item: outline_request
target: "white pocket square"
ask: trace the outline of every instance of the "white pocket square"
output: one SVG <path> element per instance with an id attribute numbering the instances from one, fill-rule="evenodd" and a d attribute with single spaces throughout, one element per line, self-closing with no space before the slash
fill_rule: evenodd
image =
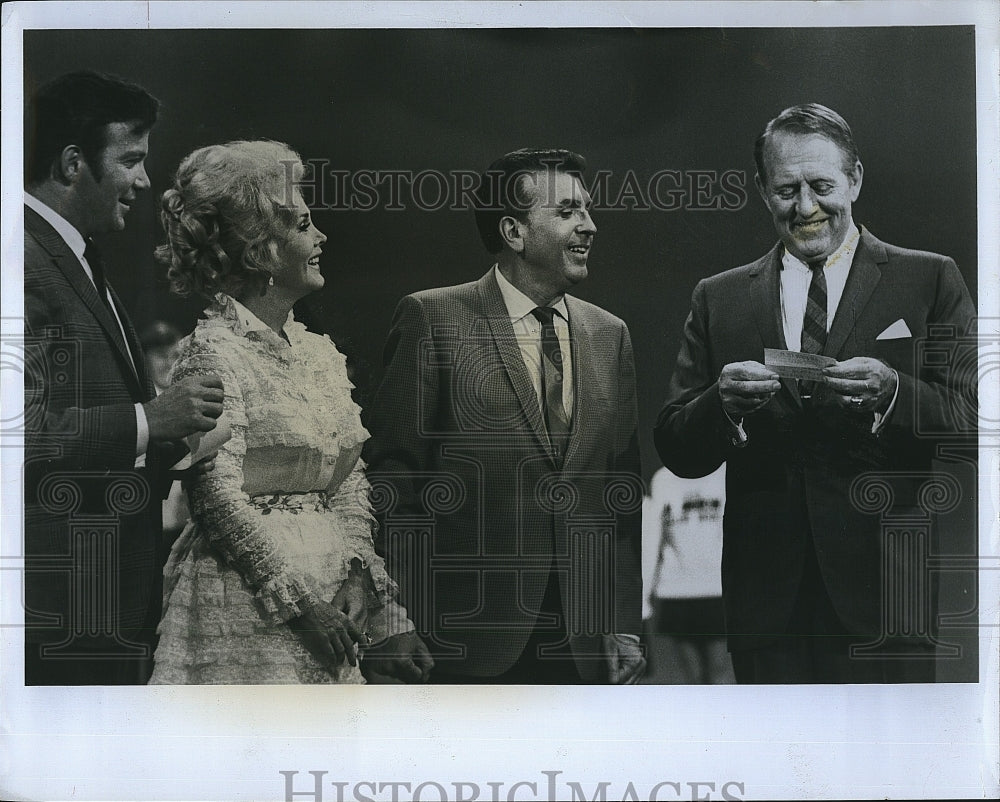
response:
<path id="1" fill-rule="evenodd" d="M 909 338 L 913 337 L 904 319 L 899 319 L 886 328 L 885 330 L 876 337 L 876 340 L 883 340 Z"/>

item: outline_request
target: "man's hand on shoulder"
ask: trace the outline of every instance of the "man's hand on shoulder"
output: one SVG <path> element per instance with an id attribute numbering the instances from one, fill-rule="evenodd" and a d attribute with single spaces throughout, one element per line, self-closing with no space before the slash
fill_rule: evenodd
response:
<path id="1" fill-rule="evenodd" d="M 223 382 L 215 373 L 196 376 L 190 376 L 169 387 L 160 395 L 143 405 L 149 429 L 150 441 L 163 441 L 180 439 L 196 432 L 206 432 L 212 430 L 223 411 Z"/>

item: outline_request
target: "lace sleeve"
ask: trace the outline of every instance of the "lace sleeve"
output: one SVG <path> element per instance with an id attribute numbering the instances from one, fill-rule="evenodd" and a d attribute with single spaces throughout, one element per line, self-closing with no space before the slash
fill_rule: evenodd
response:
<path id="1" fill-rule="evenodd" d="M 398 586 L 386 572 L 384 559 L 375 552 L 373 540 L 374 527 L 378 525 L 372 511 L 370 500 L 370 485 L 365 474 L 366 465 L 360 458 L 352 472 L 342 484 L 334 497 L 332 505 L 337 509 L 344 524 L 344 535 L 349 552 L 361 558 L 371 580 L 371 595 L 369 599 L 367 629 L 374 643 L 379 643 L 391 636 L 411 631 L 415 628 L 404 607 L 397 602 Z"/>
<path id="2" fill-rule="evenodd" d="M 244 362 L 238 354 L 225 354 L 203 342 L 201 349 L 191 349 L 174 368 L 173 382 L 190 375 L 213 372 L 221 377 L 224 385 L 224 412 L 232 433 L 231 439 L 219 450 L 214 470 L 199 477 L 192 488 L 190 500 L 193 518 L 230 565 L 236 568 L 253 589 L 262 608 L 273 622 L 282 622 L 299 616 L 318 601 L 302 579 L 290 571 L 268 530 L 267 519 L 250 502 L 250 496 L 243 491 L 243 462 L 246 451 L 247 415 L 242 386 L 253 378 L 249 368 L 241 369 Z"/>
<path id="3" fill-rule="evenodd" d="M 373 530 L 377 526 L 370 500 L 370 486 L 365 473 L 366 464 L 359 459 L 350 474 L 340 485 L 330 502 L 332 508 L 336 510 L 343 527 L 343 533 L 347 553 L 359 558 L 371 577 L 375 598 L 371 600 L 371 607 L 381 607 L 398 594 L 398 586 L 386 573 L 384 560 L 374 551 Z"/>

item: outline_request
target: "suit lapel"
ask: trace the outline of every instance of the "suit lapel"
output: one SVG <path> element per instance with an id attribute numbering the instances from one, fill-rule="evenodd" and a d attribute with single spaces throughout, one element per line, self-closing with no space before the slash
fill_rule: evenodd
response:
<path id="1" fill-rule="evenodd" d="M 507 374 L 513 386 L 518 399 L 532 430 L 547 454 L 551 455 L 548 438 L 541 409 L 510 320 L 509 313 L 491 269 L 476 285 L 490 329 L 491 334 Z"/>
<path id="2" fill-rule="evenodd" d="M 591 331 L 582 307 L 575 298 L 567 295 L 565 299 L 569 316 L 569 335 L 574 392 L 574 400 L 570 430 L 570 438 L 563 464 L 567 465 L 577 451 L 583 433 L 595 431 L 589 419 L 591 412 L 589 389 L 601 386 L 594 355 Z M 608 383 L 606 377 L 602 381 Z"/>
<path id="3" fill-rule="evenodd" d="M 124 305 L 114 289 L 109 283 L 108 287 L 114 303 L 120 317 L 127 341 L 128 351 L 132 357 L 132 362 L 139 385 L 143 390 L 146 399 L 152 399 L 155 395 L 155 389 L 146 374 L 143 351 L 137 334 L 128 316 L 124 312 Z"/>
<path id="4" fill-rule="evenodd" d="M 863 228 L 862 234 L 824 349 L 824 355 L 837 357 L 848 338 L 855 329 L 857 321 L 871 297 L 881 277 L 881 271 L 877 264 L 887 261 L 886 251 L 880 242 Z"/>
<path id="5" fill-rule="evenodd" d="M 782 247 L 779 242 L 771 251 L 757 262 L 751 272 L 750 303 L 760 337 L 765 348 L 787 350 L 781 313 L 780 275 Z M 781 378 L 781 384 L 797 404 L 802 405 L 796 380 Z"/>
<path id="6" fill-rule="evenodd" d="M 93 283 L 86 274 L 78 259 L 63 239 L 48 223 L 29 207 L 24 206 L 25 228 L 48 253 L 57 267 L 99 324 L 115 348 L 123 368 L 123 373 L 131 384 L 134 392 L 143 400 L 147 400 L 144 382 L 137 374 L 138 364 L 134 369 L 120 328 L 112 313 L 100 299 Z M 112 290 L 112 296 L 126 328 L 132 330 L 117 295 Z M 137 360 L 141 354 L 140 350 L 133 350 Z"/>

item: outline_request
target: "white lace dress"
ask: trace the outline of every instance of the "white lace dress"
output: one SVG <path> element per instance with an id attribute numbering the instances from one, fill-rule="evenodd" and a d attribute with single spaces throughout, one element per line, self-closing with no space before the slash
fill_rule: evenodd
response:
<path id="1" fill-rule="evenodd" d="M 312 334 L 290 316 L 284 328 L 287 342 L 230 297 L 220 294 L 184 344 L 172 380 L 212 372 L 221 376 L 225 390 L 225 414 L 233 435 L 218 454 L 215 470 L 199 478 L 191 491 L 192 520 L 173 546 L 165 571 L 164 608 L 151 684 L 240 684 L 363 683 L 361 671 L 345 662 L 331 673 L 313 657 L 285 622 L 301 614 L 305 602 L 331 600 L 347 576 L 352 559 L 359 558 L 371 574 L 368 629 L 375 639 L 413 627 L 392 600 L 397 590 L 373 548 L 369 488 L 359 455 L 367 435 L 352 397 L 344 357 L 328 338 Z"/>

